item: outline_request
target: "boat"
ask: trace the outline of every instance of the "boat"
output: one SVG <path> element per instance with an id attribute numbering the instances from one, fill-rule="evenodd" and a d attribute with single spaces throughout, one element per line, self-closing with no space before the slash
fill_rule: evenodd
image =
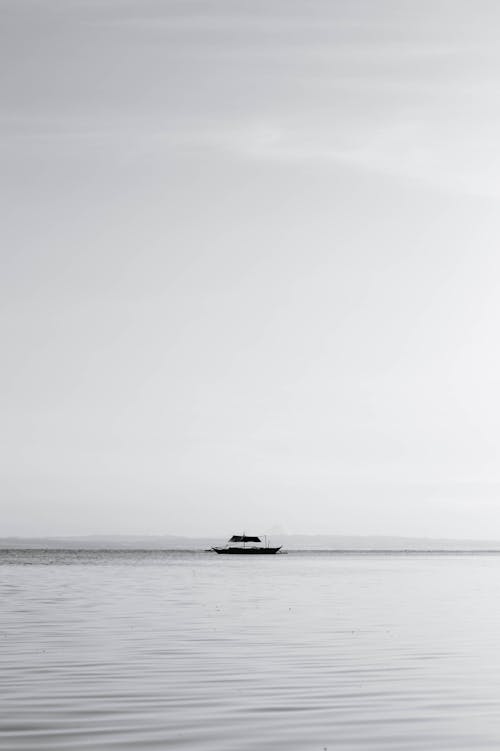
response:
<path id="1" fill-rule="evenodd" d="M 265 538 L 264 546 L 260 537 L 256 536 L 248 536 L 244 534 L 242 535 L 233 535 L 225 546 L 221 547 L 213 547 L 210 549 L 218 554 L 276 554 L 281 548 L 281 546 L 275 547 L 270 547 Z"/>

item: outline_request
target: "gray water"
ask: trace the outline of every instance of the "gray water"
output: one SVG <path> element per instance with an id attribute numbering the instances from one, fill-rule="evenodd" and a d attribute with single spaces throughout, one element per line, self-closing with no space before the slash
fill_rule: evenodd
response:
<path id="1" fill-rule="evenodd" d="M 254 558 L 219 556 L 210 553 L 0 551 L 0 748 L 12 751 L 137 749 L 183 749 L 205 751 L 364 749 L 500 749 L 500 555 L 294 554 Z"/>

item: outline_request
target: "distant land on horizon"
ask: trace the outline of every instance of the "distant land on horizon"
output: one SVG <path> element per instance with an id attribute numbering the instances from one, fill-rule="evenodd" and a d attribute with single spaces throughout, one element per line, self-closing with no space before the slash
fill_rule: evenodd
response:
<path id="1" fill-rule="evenodd" d="M 436 550 L 450 551 L 454 550 L 467 551 L 500 550 L 500 540 L 486 540 L 384 536 L 305 535 L 277 535 L 272 535 L 272 542 L 290 550 L 328 550 L 351 551 L 387 550 L 402 551 L 413 550 L 417 551 Z M 218 544 L 225 544 L 226 538 L 219 537 L 193 537 L 170 535 L 141 536 L 123 535 L 90 535 L 86 536 L 24 537 L 0 537 L 0 549 L 72 549 L 161 550 L 202 550 Z"/>

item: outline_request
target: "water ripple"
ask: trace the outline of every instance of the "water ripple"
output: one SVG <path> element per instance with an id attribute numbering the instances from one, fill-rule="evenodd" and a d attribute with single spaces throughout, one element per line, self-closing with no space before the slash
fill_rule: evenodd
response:
<path id="1" fill-rule="evenodd" d="M 0 747 L 6 751 L 80 751 L 187 749 L 191 751 L 316 750 L 333 749 L 414 751 L 497 749 L 500 745 L 500 674 L 497 644 L 500 621 L 496 595 L 500 564 L 498 556 L 329 556 L 325 553 L 232 561 L 207 554 L 107 551 L 4 551 L 0 553 L 0 703 Z"/>

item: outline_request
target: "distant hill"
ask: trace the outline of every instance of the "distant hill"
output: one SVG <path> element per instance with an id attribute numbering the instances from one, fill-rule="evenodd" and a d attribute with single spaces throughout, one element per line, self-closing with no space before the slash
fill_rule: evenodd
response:
<path id="1" fill-rule="evenodd" d="M 500 540 L 444 539 L 409 537 L 372 536 L 300 535 L 272 535 L 272 544 L 278 544 L 289 550 L 337 550 L 341 551 L 393 550 L 397 551 L 414 550 L 418 551 L 433 550 L 449 551 L 454 550 L 500 550 Z M 101 535 L 97 536 L 39 537 L 8 537 L 0 538 L 0 549 L 14 548 L 21 549 L 88 549 L 197 550 L 202 550 L 217 544 L 225 544 L 226 538 L 219 537 L 188 537 L 167 535 L 163 536 L 148 536 Z"/>

